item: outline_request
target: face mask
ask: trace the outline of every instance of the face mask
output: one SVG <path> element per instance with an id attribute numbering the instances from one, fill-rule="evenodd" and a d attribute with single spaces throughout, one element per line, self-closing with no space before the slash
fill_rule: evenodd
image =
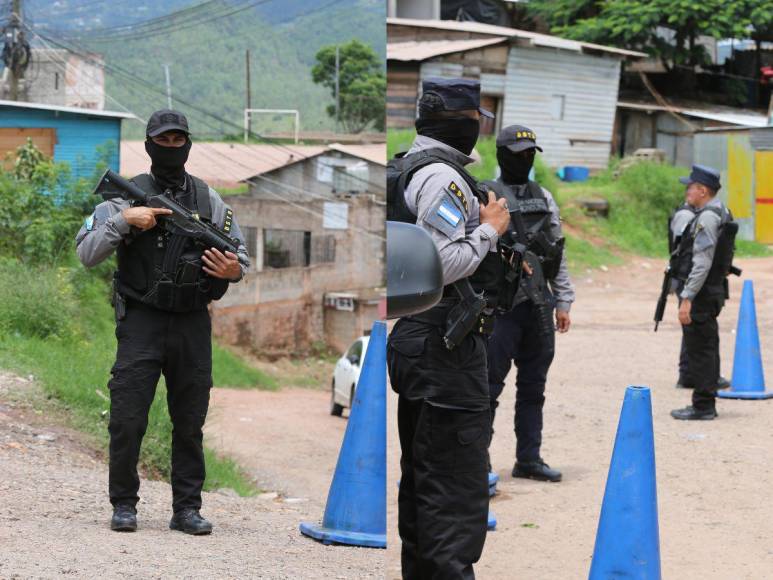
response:
<path id="1" fill-rule="evenodd" d="M 523 151 L 515 154 L 506 147 L 497 147 L 497 158 L 501 173 L 502 179 L 505 183 L 512 184 L 523 184 L 527 182 L 530 171 L 533 165 L 535 153 L 533 149 Z"/>
<path id="2" fill-rule="evenodd" d="M 185 171 L 184 166 L 187 160 L 192 144 L 189 138 L 182 147 L 165 147 L 156 143 L 151 139 L 147 139 L 145 143 L 145 148 L 152 161 L 151 172 L 159 185 L 165 189 L 172 189 L 183 184 L 185 180 Z"/>
<path id="3" fill-rule="evenodd" d="M 420 118 L 416 120 L 415 126 L 418 134 L 438 140 L 467 155 L 471 154 L 479 135 L 480 127 L 479 120 L 465 117 L 429 119 Z"/>

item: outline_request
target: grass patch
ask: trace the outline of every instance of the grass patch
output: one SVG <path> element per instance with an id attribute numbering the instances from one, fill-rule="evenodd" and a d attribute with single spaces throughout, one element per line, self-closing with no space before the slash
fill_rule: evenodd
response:
<path id="1" fill-rule="evenodd" d="M 212 355 L 213 363 L 213 374 L 214 384 L 219 387 L 242 388 L 255 388 L 265 390 L 277 390 L 279 386 L 276 379 L 263 371 L 249 365 L 225 348 L 213 343 Z"/>
<path id="2" fill-rule="evenodd" d="M 104 280 L 80 268 L 38 269 L 27 267 L 27 273 L 42 287 L 49 289 L 51 293 L 25 292 L 22 298 L 17 297 L 20 280 L 11 277 L 19 275 L 18 268 L 4 261 L 0 265 L 0 305 L 18 305 L 23 298 L 24 316 L 10 317 L 0 311 L 0 367 L 24 374 L 33 374 L 41 384 L 46 395 L 56 400 L 66 410 L 71 425 L 92 435 L 106 451 L 109 436 L 107 431 L 109 400 L 107 385 L 116 350 L 112 309 L 107 301 L 108 291 Z M 152 477 L 169 481 L 172 427 L 166 404 L 166 388 L 162 377 L 149 413 L 147 431 L 143 441 L 140 462 L 141 468 Z M 216 345 L 213 349 L 213 372 L 216 384 L 275 389 L 276 381 L 265 373 L 251 367 Z M 204 489 L 233 488 L 242 495 L 256 493 L 255 487 L 233 461 L 216 456 L 207 449 L 207 477 Z M 55 309 L 48 309 L 47 302 L 58 304 L 56 300 L 65 300 L 67 324 L 60 325 L 67 331 L 52 333 L 41 332 L 38 314 L 58 321 Z"/>
<path id="3" fill-rule="evenodd" d="M 744 258 L 749 257 L 768 257 L 773 256 L 773 247 L 754 241 L 736 240 L 736 256 Z"/>

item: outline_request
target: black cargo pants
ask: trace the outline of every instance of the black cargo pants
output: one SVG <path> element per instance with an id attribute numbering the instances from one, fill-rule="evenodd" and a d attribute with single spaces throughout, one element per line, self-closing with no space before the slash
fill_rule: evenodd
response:
<path id="1" fill-rule="evenodd" d="M 685 377 L 685 384 L 695 387 L 692 394 L 692 404 L 695 409 L 703 410 L 714 409 L 720 367 L 718 317 L 722 308 L 722 304 L 718 299 L 700 298 L 693 302 L 691 310 L 691 324 L 682 327 L 687 367 L 687 373 Z"/>
<path id="2" fill-rule="evenodd" d="M 212 378 L 211 341 L 211 321 L 207 310 L 184 313 L 172 313 L 157 310 L 137 302 L 129 302 L 124 320 L 117 322 L 116 333 L 118 341 L 117 355 L 109 385 L 111 400 L 110 420 L 108 428 L 110 435 L 109 492 L 111 504 L 135 505 L 138 500 L 139 481 L 137 466 L 141 443 L 148 424 L 148 414 L 161 373 L 165 376 L 167 390 L 167 404 L 173 427 L 172 436 L 171 480 L 173 495 L 173 511 L 201 507 L 201 492 L 205 477 L 202 428 L 207 414 Z"/>
<path id="3" fill-rule="evenodd" d="M 404 579 L 427 580 L 474 579 L 473 564 L 479 560 L 486 539 L 488 507 L 487 447 L 490 439 L 490 421 L 487 397 L 485 342 L 481 335 L 469 335 L 454 351 L 448 351 L 442 344 L 438 328 L 401 319 L 391 334 L 387 352 L 391 385 L 400 395 L 398 406 L 398 428 L 402 454 L 398 525 L 402 544 L 402 574 Z"/>
<path id="4" fill-rule="evenodd" d="M 515 306 L 513 310 L 497 317 L 494 329 L 487 346 L 488 358 L 488 379 L 491 401 L 491 412 L 492 426 L 499 398 L 505 386 L 505 381 L 513 363 L 517 366 L 514 426 L 516 441 L 516 458 L 520 463 L 539 460 L 542 440 L 543 412 L 547 374 L 555 355 L 555 332 L 540 336 L 537 326 L 537 319 L 532 301 L 526 301 Z"/>

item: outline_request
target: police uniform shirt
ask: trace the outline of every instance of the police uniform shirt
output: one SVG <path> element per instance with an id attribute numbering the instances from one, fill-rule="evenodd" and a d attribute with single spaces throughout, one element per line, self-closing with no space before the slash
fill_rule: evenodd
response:
<path id="1" fill-rule="evenodd" d="M 449 284 L 472 275 L 489 252 L 497 252 L 498 234 L 492 225 L 480 223 L 480 205 L 476 196 L 456 170 L 444 163 L 433 163 L 415 172 L 404 194 L 407 206 L 417 217 L 417 224 L 429 232 L 438 250 L 443 270 L 444 284 Z M 418 135 L 407 155 L 430 149 L 441 149 L 452 154 L 460 165 L 469 165 L 474 159 L 439 141 L 426 136 Z"/>
<path id="2" fill-rule="evenodd" d="M 680 294 L 680 298 L 693 300 L 703 286 L 708 276 L 713 260 L 719 235 L 722 218 L 713 211 L 704 211 L 709 207 L 719 208 L 722 215 L 726 214 L 727 210 L 718 198 L 714 196 L 703 209 L 697 211 L 697 215 L 691 227 L 694 236 L 692 266 L 689 276 Z"/>
<path id="3" fill-rule="evenodd" d="M 94 212 L 86 219 L 76 237 L 76 250 L 80 260 L 87 267 L 93 267 L 109 257 L 115 250 L 123 238 L 131 237 L 131 227 L 122 214 L 122 210 L 132 206 L 129 202 L 120 198 L 103 201 L 96 207 Z M 226 220 L 226 215 L 231 209 L 214 189 L 209 188 L 210 205 L 213 224 L 222 228 Z M 238 240 L 238 247 L 237 254 L 248 261 L 248 255 L 244 239 L 235 217 L 231 217 L 231 230 L 228 235 Z M 235 282 L 241 280 L 246 270 L 246 266 L 239 262 L 241 273 L 239 278 L 230 281 Z M 191 182 L 186 175 L 186 191 Z"/>
<path id="4" fill-rule="evenodd" d="M 566 251 L 563 251 L 558 273 L 553 280 L 548 281 L 552 293 L 556 301 L 556 309 L 562 311 L 569 312 L 576 297 L 575 289 L 569 275 Z M 550 222 L 551 232 L 554 238 L 558 239 L 563 236 L 559 208 L 550 191 L 540 186 L 542 193 L 545 197 L 550 214 Z M 496 180 L 506 187 L 510 188 L 516 197 L 520 197 L 528 186 L 527 184 L 519 185 L 506 184 L 500 177 Z M 524 291 L 519 288 L 519 294 L 516 298 L 516 304 L 527 299 Z"/>

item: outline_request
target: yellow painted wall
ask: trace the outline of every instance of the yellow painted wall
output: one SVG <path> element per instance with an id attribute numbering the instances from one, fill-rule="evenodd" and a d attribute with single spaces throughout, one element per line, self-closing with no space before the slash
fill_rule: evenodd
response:
<path id="1" fill-rule="evenodd" d="M 748 136 L 744 135 L 734 136 L 729 134 L 728 139 L 728 206 L 736 218 L 752 218 L 753 190 L 753 173 L 754 153 L 750 146 Z"/>
<path id="2" fill-rule="evenodd" d="M 756 241 L 773 245 L 773 151 L 757 151 L 755 154 L 756 178 L 755 236 Z"/>

